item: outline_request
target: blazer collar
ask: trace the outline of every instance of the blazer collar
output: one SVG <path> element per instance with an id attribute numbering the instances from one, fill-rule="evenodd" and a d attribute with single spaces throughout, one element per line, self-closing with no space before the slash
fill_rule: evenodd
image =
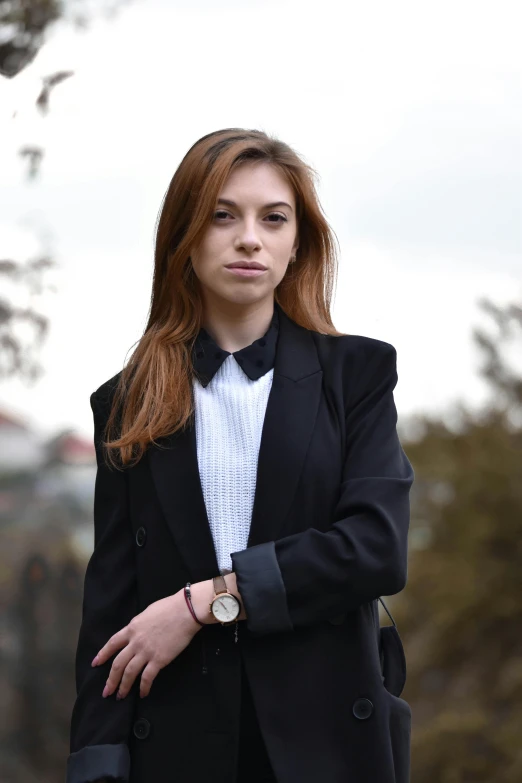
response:
<path id="1" fill-rule="evenodd" d="M 297 325 L 280 307 L 278 345 L 275 357 L 274 373 L 263 424 L 258 460 L 256 485 L 249 537 L 247 546 L 276 540 L 291 506 L 296 491 L 315 422 L 321 396 L 323 374 L 311 331 Z M 205 506 L 198 468 L 195 427 L 193 422 L 183 430 L 157 440 L 146 452 L 160 505 L 175 542 L 184 559 L 191 580 L 195 582 L 209 579 L 219 573 L 217 560 Z"/>
<path id="2" fill-rule="evenodd" d="M 279 305 L 274 302 L 274 312 L 267 332 L 260 338 L 254 341 L 249 345 L 232 353 L 221 348 L 207 331 L 202 326 L 196 340 L 192 354 L 192 360 L 198 379 L 203 386 L 207 386 L 228 356 L 233 355 L 236 361 L 251 380 L 257 380 L 274 367 L 279 328 Z"/>

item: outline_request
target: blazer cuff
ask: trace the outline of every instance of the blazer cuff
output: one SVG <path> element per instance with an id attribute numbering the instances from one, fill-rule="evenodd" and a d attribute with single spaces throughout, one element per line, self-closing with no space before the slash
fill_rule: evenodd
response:
<path id="1" fill-rule="evenodd" d="M 67 770 L 66 783 L 91 783 L 103 778 L 111 778 L 128 781 L 130 770 L 130 758 L 129 747 L 124 743 L 119 744 L 104 744 L 87 746 L 76 752 L 70 754 L 67 760 Z"/>
<path id="2" fill-rule="evenodd" d="M 286 590 L 275 552 L 275 541 L 265 543 L 253 546 L 231 554 L 231 558 L 239 592 L 247 614 L 246 624 L 248 629 L 254 634 L 260 635 L 270 633 L 294 630 L 288 608 Z"/>

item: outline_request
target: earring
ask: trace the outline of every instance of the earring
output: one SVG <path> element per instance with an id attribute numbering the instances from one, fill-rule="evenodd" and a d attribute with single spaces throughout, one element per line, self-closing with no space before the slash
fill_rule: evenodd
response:
<path id="1" fill-rule="evenodd" d="M 290 258 L 290 263 L 294 263 L 296 260 L 296 255 L 292 255 Z"/>

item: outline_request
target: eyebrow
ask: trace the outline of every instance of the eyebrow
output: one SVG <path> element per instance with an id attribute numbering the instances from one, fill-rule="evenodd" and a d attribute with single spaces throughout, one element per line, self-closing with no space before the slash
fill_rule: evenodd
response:
<path id="1" fill-rule="evenodd" d="M 282 201 L 276 201 L 263 205 L 262 209 L 274 208 L 280 206 L 285 206 L 292 210 L 291 205 L 286 202 Z M 237 207 L 237 204 L 232 200 L 220 198 L 218 200 L 218 204 L 222 204 L 234 207 Z"/>

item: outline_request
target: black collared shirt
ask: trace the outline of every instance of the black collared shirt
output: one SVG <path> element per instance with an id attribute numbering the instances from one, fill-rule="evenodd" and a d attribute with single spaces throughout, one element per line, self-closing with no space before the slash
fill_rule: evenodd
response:
<path id="1" fill-rule="evenodd" d="M 239 365 L 251 380 L 257 380 L 267 372 L 274 367 L 279 327 L 278 305 L 274 301 L 274 314 L 267 332 L 263 336 L 244 348 L 234 352 L 232 354 Z M 231 353 L 219 347 L 215 341 L 202 326 L 194 345 L 193 355 L 193 366 L 202 385 L 206 387 L 222 364 Z"/>

